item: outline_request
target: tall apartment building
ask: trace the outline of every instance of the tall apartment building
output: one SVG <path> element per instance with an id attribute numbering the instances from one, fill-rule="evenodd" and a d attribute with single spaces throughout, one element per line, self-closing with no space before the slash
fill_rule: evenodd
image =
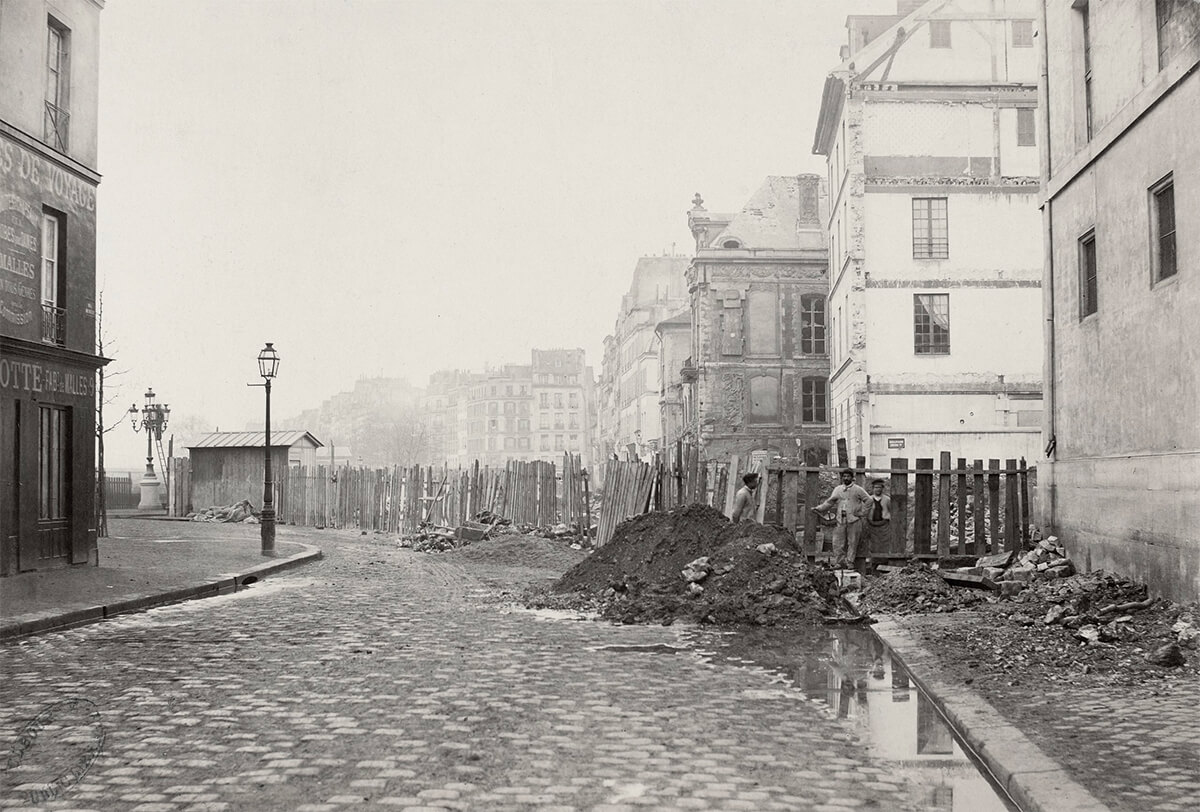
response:
<path id="1" fill-rule="evenodd" d="M 433 464 L 470 465 L 477 460 L 483 465 L 502 465 L 509 460 L 559 460 L 566 451 L 582 456 L 586 466 L 593 456 L 595 409 L 594 376 L 582 349 L 532 350 L 530 365 L 508 364 L 486 372 L 444 371 L 432 374 L 425 398 L 425 418 L 429 443 L 427 460 Z"/>
<path id="2" fill-rule="evenodd" d="M 922 3 L 900 2 L 895 16 L 849 16 L 842 62 L 826 80 L 812 151 L 826 157 L 831 202 L 828 223 L 830 270 L 831 417 L 834 437 L 847 439 L 851 457 L 862 455 L 877 465 L 893 457 L 937 457 L 942 450 L 969 459 L 1039 457 L 1042 413 L 1041 234 L 1038 211 L 1037 50 L 1035 43 L 1036 0 L 932 0 Z"/>
<path id="3" fill-rule="evenodd" d="M 1196 138 L 1200 93 L 1200 4 L 1189 0 L 1078 0 L 1044 3 L 1040 48 L 1046 63 L 1046 117 L 1043 128 L 1045 271 L 1046 420 L 1047 458 L 1038 468 L 1043 521 L 1088 568 L 1112 569 L 1144 580 L 1157 592 L 1180 601 L 1200 599 L 1200 278 L 1200 142 Z"/>
<path id="4" fill-rule="evenodd" d="M 829 358 L 825 310 L 828 285 L 828 260 L 823 227 L 828 202 L 819 175 L 769 176 L 740 212 L 731 216 L 707 212 L 698 195 L 687 221 L 696 241 L 696 254 L 687 271 L 690 301 L 691 368 L 684 369 L 681 387 L 694 390 L 681 399 L 688 404 L 685 432 L 699 442 L 703 460 L 728 460 L 731 455 L 768 462 L 777 456 L 819 465 L 827 460 L 830 443 L 828 400 Z"/>
<path id="5" fill-rule="evenodd" d="M 103 4 L 97 0 L 0 2 L 0 574 L 98 563 L 95 522 L 95 381 L 104 360 L 96 355 L 96 226 L 99 17 Z"/>
<path id="6" fill-rule="evenodd" d="M 629 290 L 623 297 L 613 333 L 605 339 L 605 349 L 599 391 L 603 414 L 600 419 L 600 451 L 606 457 L 616 454 L 624 460 L 644 457 L 663 447 L 662 422 L 659 403 L 662 395 L 657 329 L 659 323 L 688 309 L 685 275 L 689 259 L 683 256 L 643 256 L 637 262 Z"/>

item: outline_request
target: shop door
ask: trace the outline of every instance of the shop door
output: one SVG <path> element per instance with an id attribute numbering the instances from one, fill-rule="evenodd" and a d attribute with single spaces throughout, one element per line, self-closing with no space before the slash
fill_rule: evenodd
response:
<path id="1" fill-rule="evenodd" d="M 38 517 L 36 531 L 39 562 L 45 563 L 52 559 L 63 559 L 69 561 L 71 549 L 72 461 L 70 450 L 71 432 L 71 409 L 52 406 L 40 406 L 39 412 Z"/>

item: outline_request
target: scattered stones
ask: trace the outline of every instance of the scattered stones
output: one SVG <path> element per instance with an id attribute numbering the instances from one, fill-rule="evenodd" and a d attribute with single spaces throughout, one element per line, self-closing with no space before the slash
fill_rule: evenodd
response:
<path id="1" fill-rule="evenodd" d="M 1181 615 L 1171 628 L 1172 633 L 1176 635 L 1176 643 L 1182 647 L 1195 650 L 1200 646 L 1200 631 L 1195 624 L 1192 614 L 1185 614 Z"/>
<path id="2" fill-rule="evenodd" d="M 696 559 L 688 564 L 681 572 L 684 579 L 690 583 L 697 583 L 704 580 L 712 572 L 713 568 L 708 557 L 704 556 Z"/>
<path id="3" fill-rule="evenodd" d="M 1181 666 L 1185 664 L 1186 660 L 1178 644 L 1174 643 L 1169 643 L 1156 649 L 1152 652 L 1146 655 L 1146 660 L 1151 663 L 1158 666 L 1171 668 Z"/>

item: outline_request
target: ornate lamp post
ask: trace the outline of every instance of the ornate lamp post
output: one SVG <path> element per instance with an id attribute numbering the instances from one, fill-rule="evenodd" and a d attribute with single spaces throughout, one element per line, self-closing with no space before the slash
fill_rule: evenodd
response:
<path id="1" fill-rule="evenodd" d="M 265 468 L 263 505 L 261 513 L 261 555 L 275 557 L 275 543 L 276 521 L 273 494 L 273 480 L 271 458 L 271 441 L 270 404 L 271 382 L 277 374 L 280 358 L 271 342 L 267 342 L 264 348 L 258 355 L 259 372 L 264 381 L 261 385 L 265 387 L 265 447 L 264 458 Z"/>
<path id="2" fill-rule="evenodd" d="M 147 461 L 146 470 L 140 484 L 140 500 L 138 506 L 138 510 L 153 510 L 161 507 L 158 493 L 160 484 L 153 467 L 153 441 L 160 441 L 168 422 L 170 410 L 169 405 L 154 402 L 155 394 L 151 387 L 145 394 L 145 405 L 139 410 L 136 404 L 132 404 L 129 411 L 132 427 L 137 432 L 144 429 L 147 437 Z"/>

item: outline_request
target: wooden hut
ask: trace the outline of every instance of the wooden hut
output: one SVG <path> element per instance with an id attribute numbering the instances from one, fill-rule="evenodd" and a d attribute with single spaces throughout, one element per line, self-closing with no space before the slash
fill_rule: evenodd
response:
<path id="1" fill-rule="evenodd" d="M 248 499 L 258 510 L 263 504 L 265 432 L 253 432 L 215 432 L 204 435 L 189 446 L 190 466 L 189 511 L 216 505 L 227 505 Z M 306 430 L 272 431 L 271 442 L 272 468 L 276 484 L 274 504 L 279 505 L 279 479 L 289 466 L 316 466 L 317 449 L 324 445 Z"/>

